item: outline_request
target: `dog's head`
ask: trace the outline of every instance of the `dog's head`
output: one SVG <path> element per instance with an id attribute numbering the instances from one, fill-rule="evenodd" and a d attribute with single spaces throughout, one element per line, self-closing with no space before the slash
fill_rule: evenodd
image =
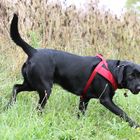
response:
<path id="1" fill-rule="evenodd" d="M 129 89 L 133 94 L 138 94 L 140 91 L 140 65 L 135 64 L 131 62 L 123 61 L 119 64 L 121 65 L 118 65 L 116 69 L 117 69 L 116 74 L 116 78 L 119 85 L 121 85 L 122 89 L 123 88 Z"/>

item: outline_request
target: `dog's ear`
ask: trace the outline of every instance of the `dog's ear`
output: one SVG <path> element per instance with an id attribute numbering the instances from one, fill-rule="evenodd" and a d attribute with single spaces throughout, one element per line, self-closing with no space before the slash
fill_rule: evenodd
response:
<path id="1" fill-rule="evenodd" d="M 123 80 L 124 76 L 125 65 L 119 65 L 118 67 L 117 65 L 116 76 L 118 84 L 121 84 Z"/>

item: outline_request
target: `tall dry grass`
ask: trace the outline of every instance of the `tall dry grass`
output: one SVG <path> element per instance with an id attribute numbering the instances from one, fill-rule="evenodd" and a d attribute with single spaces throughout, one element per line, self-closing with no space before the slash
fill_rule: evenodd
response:
<path id="1" fill-rule="evenodd" d="M 75 6 L 72 5 L 64 9 L 60 3 L 55 4 L 53 3 L 49 4 L 44 0 L 27 0 L 29 1 L 21 0 L 2 0 L 0 4 L 0 24 L 0 54 L 4 55 L 12 60 L 13 66 L 13 73 L 25 59 L 25 54 L 17 47 L 15 47 L 14 43 L 10 40 L 9 33 L 10 22 L 14 12 L 18 12 L 20 20 L 19 21 L 19 27 L 21 35 L 30 43 L 33 45 L 38 44 L 37 46 L 47 48 L 52 48 L 66 51 L 74 53 L 81 55 L 94 55 L 97 53 L 102 53 L 106 58 L 121 59 L 130 60 L 136 62 L 140 62 L 140 47 L 139 49 L 140 39 L 139 35 L 140 33 L 140 22 L 138 17 L 135 13 L 131 12 L 127 12 L 120 18 L 111 14 L 110 12 L 100 11 L 96 2 L 90 2 L 85 13 L 83 10 L 77 10 Z M 0 59 L 0 65 L 2 66 L 3 62 Z"/>

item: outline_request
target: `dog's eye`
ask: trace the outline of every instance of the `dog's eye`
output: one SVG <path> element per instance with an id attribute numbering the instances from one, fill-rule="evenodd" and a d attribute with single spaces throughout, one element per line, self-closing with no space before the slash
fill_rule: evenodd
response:
<path id="1" fill-rule="evenodd" d="M 136 73 L 132 73 L 132 76 L 136 78 L 137 76 L 138 78 L 138 74 Z"/>
<path id="2" fill-rule="evenodd" d="M 131 79 L 134 78 L 138 78 L 140 76 L 136 73 L 132 73 L 127 76 Z"/>
<path id="3" fill-rule="evenodd" d="M 130 74 L 128 76 L 129 79 L 133 79 L 134 77 L 134 75 Z"/>

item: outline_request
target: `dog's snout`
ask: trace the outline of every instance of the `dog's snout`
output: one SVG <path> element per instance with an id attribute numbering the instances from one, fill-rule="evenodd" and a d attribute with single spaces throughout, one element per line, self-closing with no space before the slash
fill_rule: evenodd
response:
<path id="1" fill-rule="evenodd" d="M 138 85 L 132 93 L 134 94 L 138 94 L 140 91 L 140 85 Z"/>
<path id="2" fill-rule="evenodd" d="M 140 84 L 137 88 L 138 91 L 140 91 Z"/>

